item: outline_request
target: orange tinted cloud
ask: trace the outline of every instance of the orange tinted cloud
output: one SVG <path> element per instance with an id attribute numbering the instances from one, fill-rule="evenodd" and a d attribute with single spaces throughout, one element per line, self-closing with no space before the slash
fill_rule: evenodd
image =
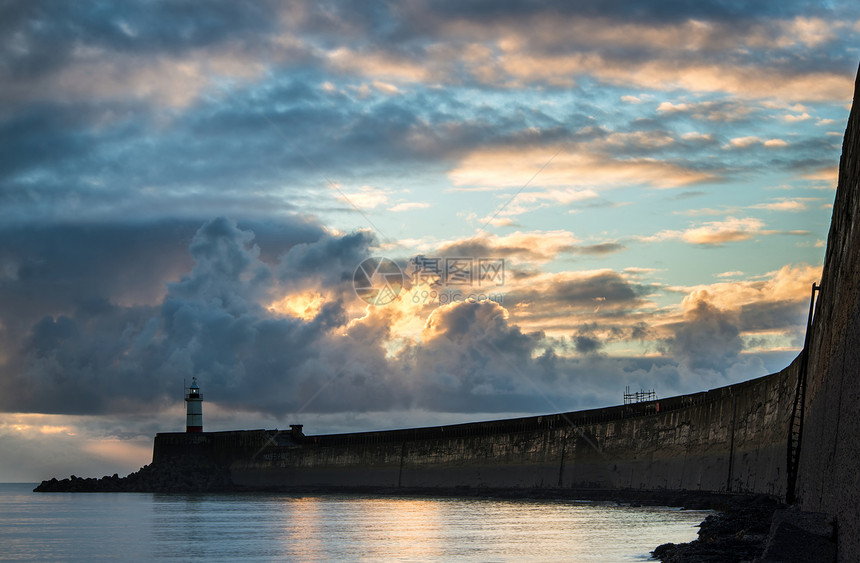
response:
<path id="1" fill-rule="evenodd" d="M 730 218 L 723 221 L 706 222 L 700 226 L 681 231 L 675 230 L 665 230 L 651 236 L 639 237 L 642 242 L 657 242 L 669 240 L 681 240 L 692 244 L 705 245 L 719 245 L 729 242 L 736 242 L 748 240 L 759 234 L 768 234 L 763 232 L 764 222 L 754 218 Z"/>
<path id="2" fill-rule="evenodd" d="M 799 303 L 808 301 L 811 284 L 820 279 L 821 267 L 804 264 L 794 265 L 790 264 L 765 275 L 763 279 L 758 280 L 736 281 L 676 288 L 687 293 L 680 306 L 683 311 L 694 307 L 696 302 L 703 299 L 722 310 L 739 310 L 745 306 L 755 304 L 789 302 Z"/>
<path id="3" fill-rule="evenodd" d="M 774 211 L 779 211 L 800 212 L 808 209 L 808 203 L 821 200 L 819 198 L 779 198 L 778 200 L 766 203 L 756 204 L 749 207 L 756 209 L 764 209 Z"/>
<path id="4" fill-rule="evenodd" d="M 478 149 L 466 155 L 448 175 L 455 186 L 486 186 L 498 188 L 522 187 L 535 175 L 530 185 L 541 186 L 563 186 L 569 188 L 608 188 L 633 185 L 645 185 L 655 188 L 675 188 L 710 179 L 708 174 L 671 163 L 650 158 L 618 159 L 584 150 L 578 146 L 557 145 L 542 147 L 518 147 L 491 149 Z"/>
<path id="5" fill-rule="evenodd" d="M 360 52 L 344 47 L 330 52 L 326 55 L 331 66 L 340 71 L 352 74 L 359 74 L 381 80 L 390 80 L 408 82 L 420 82 L 429 80 L 430 76 L 427 66 L 423 65 L 418 62 L 393 55 L 382 51 Z"/>
<path id="6" fill-rule="evenodd" d="M 755 136 L 745 136 L 733 138 L 729 141 L 729 147 L 738 148 L 747 148 L 756 145 L 761 145 L 770 148 L 776 148 L 788 146 L 788 143 L 781 139 L 765 139 Z"/>
<path id="7" fill-rule="evenodd" d="M 770 65 L 753 62 L 744 65 L 727 56 L 746 46 L 753 48 L 777 46 L 785 50 L 796 45 L 817 46 L 832 38 L 834 29 L 842 23 L 813 18 L 769 21 L 747 28 L 741 33 L 727 24 L 690 19 L 680 23 L 663 24 L 618 22 L 603 18 L 554 16 L 531 18 L 526 33 L 521 26 L 512 24 L 464 24 L 460 22 L 447 26 L 452 35 L 465 35 L 495 42 L 499 49 L 494 68 L 503 70 L 487 73 L 490 55 L 486 52 L 481 64 L 482 72 L 472 74 L 501 86 L 521 86 L 528 83 L 541 82 L 561 86 L 571 86 L 584 74 L 614 84 L 661 90 L 681 88 L 696 92 L 722 92 L 745 98 L 774 98 L 816 101 L 850 99 L 853 81 L 851 76 L 829 71 L 793 72 Z M 603 54 L 620 46 L 635 48 L 651 54 L 651 58 L 624 58 Z M 699 53 L 695 59 L 678 55 L 684 53 Z"/>

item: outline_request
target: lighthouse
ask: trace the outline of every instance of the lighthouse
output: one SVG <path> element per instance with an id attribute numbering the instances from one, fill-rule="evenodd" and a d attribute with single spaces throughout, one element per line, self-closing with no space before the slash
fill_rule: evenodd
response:
<path id="1" fill-rule="evenodd" d="M 196 377 L 193 377 L 191 386 L 186 389 L 185 399 L 187 406 L 186 433 L 198 433 L 203 431 L 202 400 L 199 387 L 197 384 Z"/>

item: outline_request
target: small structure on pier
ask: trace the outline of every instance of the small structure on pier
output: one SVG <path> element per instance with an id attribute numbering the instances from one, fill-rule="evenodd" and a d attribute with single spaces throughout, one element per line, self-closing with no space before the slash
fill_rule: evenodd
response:
<path id="1" fill-rule="evenodd" d="M 626 405 L 644 402 L 655 401 L 657 400 L 657 396 L 656 391 L 652 389 L 647 391 L 642 390 L 635 392 L 630 392 L 630 386 L 628 385 L 625 390 L 624 397 L 624 404 Z"/>
<path id="2" fill-rule="evenodd" d="M 202 396 L 195 377 L 193 376 L 191 386 L 185 389 L 185 399 L 187 407 L 186 428 L 186 433 L 198 433 L 203 431 Z"/>

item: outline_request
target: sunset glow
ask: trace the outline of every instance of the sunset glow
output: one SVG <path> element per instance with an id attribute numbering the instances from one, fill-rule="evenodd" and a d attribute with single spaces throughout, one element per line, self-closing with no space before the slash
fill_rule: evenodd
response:
<path id="1" fill-rule="evenodd" d="M 104 465 L 128 472 L 149 461 L 151 435 L 183 428 L 183 384 L 196 377 L 203 393 L 205 429 L 272 428 L 304 423 L 309 433 L 342 432 L 616 405 L 627 385 L 667 396 L 722 386 L 779 370 L 791 362 L 803 343 L 811 284 L 820 278 L 844 130 L 860 51 L 860 8 L 854 3 L 762 2 L 740 7 L 719 2 L 674 4 L 653 0 L 633 9 L 600 2 L 500 3 L 415 2 L 378 4 L 290 2 L 215 3 L 200 11 L 168 2 L 108 4 L 20 2 L 8 10 L 0 76 L 0 126 L 9 142 L 0 178 L 0 459 L 0 480 L 44 477 L 64 459 L 82 474 Z"/>

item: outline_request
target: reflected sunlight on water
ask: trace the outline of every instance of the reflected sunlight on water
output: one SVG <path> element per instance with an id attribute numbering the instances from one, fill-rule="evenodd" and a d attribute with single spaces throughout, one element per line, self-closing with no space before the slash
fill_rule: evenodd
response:
<path id="1" fill-rule="evenodd" d="M 257 494 L 31 493 L 32 485 L 0 485 L 0 544 L 5 548 L 0 558 L 15 561 L 169 560 L 284 561 L 439 561 L 446 560 L 629 561 L 648 560 L 650 550 L 662 543 L 691 541 L 707 513 L 658 507 L 635 507 L 567 501 L 441 498 L 398 498 L 374 496 Z"/>

